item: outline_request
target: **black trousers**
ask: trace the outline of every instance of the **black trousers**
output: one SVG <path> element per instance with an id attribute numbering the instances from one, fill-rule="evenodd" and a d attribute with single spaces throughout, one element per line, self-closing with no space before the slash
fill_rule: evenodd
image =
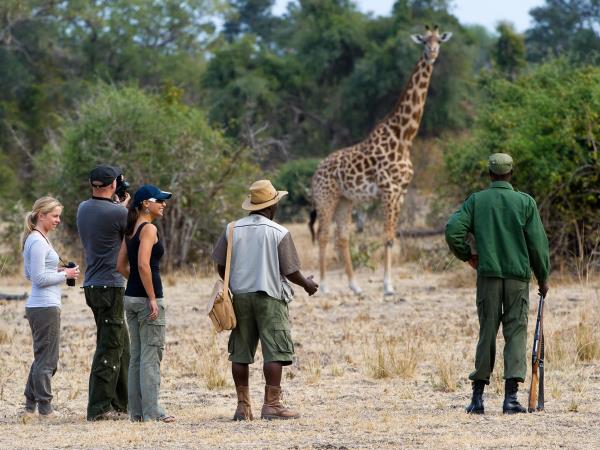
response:
<path id="1" fill-rule="evenodd" d="M 93 312 L 97 330 L 96 350 L 93 358 L 89 382 L 89 390 L 87 414 L 87 419 L 92 420 L 97 416 L 112 409 L 121 412 L 127 412 L 128 393 L 127 389 L 130 354 L 130 347 L 129 336 L 125 321 L 123 300 L 124 288 L 114 287 L 84 287 L 86 302 Z"/>

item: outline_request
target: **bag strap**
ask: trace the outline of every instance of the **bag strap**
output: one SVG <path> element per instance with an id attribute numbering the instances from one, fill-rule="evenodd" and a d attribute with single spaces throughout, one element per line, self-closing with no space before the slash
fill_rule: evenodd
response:
<path id="1" fill-rule="evenodd" d="M 227 241 L 227 250 L 225 270 L 223 297 L 226 302 L 229 298 L 229 286 L 231 262 L 231 258 L 233 243 L 233 234 L 235 223 L 235 221 L 229 224 L 230 228 Z"/>

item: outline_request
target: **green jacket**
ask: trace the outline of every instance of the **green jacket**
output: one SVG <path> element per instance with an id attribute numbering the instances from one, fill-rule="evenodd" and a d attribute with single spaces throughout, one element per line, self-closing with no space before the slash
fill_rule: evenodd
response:
<path id="1" fill-rule="evenodd" d="M 478 274 L 484 276 L 516 279 L 529 282 L 531 275 L 531 267 L 539 283 L 547 281 L 550 269 L 548 241 L 539 214 L 535 200 L 528 195 L 514 190 L 511 184 L 505 181 L 494 181 L 489 188 L 473 194 L 465 201 L 460 209 L 451 216 L 445 230 L 446 240 L 451 251 L 462 261 L 470 260 L 472 252 L 467 239 L 468 232 L 474 235 L 478 258 Z"/>

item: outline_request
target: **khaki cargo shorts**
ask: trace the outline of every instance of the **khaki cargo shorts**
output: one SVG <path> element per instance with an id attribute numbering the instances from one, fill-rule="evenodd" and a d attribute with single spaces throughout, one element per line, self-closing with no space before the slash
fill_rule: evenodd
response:
<path id="1" fill-rule="evenodd" d="M 238 363 L 253 363 L 259 340 L 260 339 L 264 362 L 280 362 L 284 365 L 291 364 L 294 349 L 290 329 L 288 306 L 286 302 L 269 296 L 263 292 L 237 294 L 233 295 L 233 303 L 237 321 L 237 326 L 232 331 L 229 338 L 228 348 L 230 361 Z"/>

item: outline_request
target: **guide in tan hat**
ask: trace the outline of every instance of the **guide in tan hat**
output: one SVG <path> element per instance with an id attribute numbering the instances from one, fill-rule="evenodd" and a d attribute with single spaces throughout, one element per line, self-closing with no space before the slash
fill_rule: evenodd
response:
<path id="1" fill-rule="evenodd" d="M 263 370 L 266 384 L 261 419 L 291 419 L 299 417 L 298 413 L 281 405 L 281 379 L 283 366 L 291 364 L 294 350 L 289 320 L 288 303 L 293 299 L 293 291 L 287 280 L 302 287 L 311 296 L 319 289 L 312 276 L 304 277 L 300 270 L 300 261 L 291 235 L 287 229 L 274 221 L 278 203 L 287 195 L 287 191 L 277 191 L 269 180 L 258 180 L 250 186 L 248 195 L 241 205 L 244 210 L 251 211 L 249 215 L 227 226 L 216 244 L 212 256 L 220 275 L 224 279 L 227 245 L 233 245 L 230 266 L 230 288 L 233 294 L 233 303 L 238 325 L 230 333 L 228 348 L 232 365 L 232 374 L 236 387 L 238 402 L 233 420 L 253 420 L 249 387 L 249 364 L 253 363 L 257 346 L 260 340 L 264 363 Z M 227 242 L 228 228 L 234 226 L 232 242 Z"/>
<path id="2" fill-rule="evenodd" d="M 249 211 L 257 211 L 266 208 L 279 202 L 282 198 L 289 193 L 286 191 L 277 191 L 269 180 L 259 180 L 252 184 L 249 189 L 249 194 L 242 204 L 242 209 Z"/>
<path id="3" fill-rule="evenodd" d="M 480 327 L 475 359 L 475 370 L 469 375 L 473 390 L 472 400 L 466 413 L 484 414 L 483 395 L 484 387 L 489 383 L 495 360 L 497 333 L 501 322 L 505 341 L 504 356 L 505 397 L 503 404 L 503 413 L 510 414 L 527 412 L 517 401 L 518 383 L 523 383 L 526 375 L 526 340 L 528 313 L 529 282 L 532 270 L 538 282 L 540 294 L 545 297 L 548 290 L 549 267 L 549 251 L 548 242 L 535 200 L 528 195 L 514 190 L 510 182 L 513 172 L 513 158 L 505 153 L 494 153 L 488 157 L 488 166 L 491 183 L 489 188 L 473 194 L 465 201 L 460 209 L 450 217 L 445 231 L 447 244 L 457 258 L 470 264 L 477 272 L 477 286 L 476 303 Z M 468 234 L 474 234 L 476 253 L 472 251 L 467 238 Z"/>

